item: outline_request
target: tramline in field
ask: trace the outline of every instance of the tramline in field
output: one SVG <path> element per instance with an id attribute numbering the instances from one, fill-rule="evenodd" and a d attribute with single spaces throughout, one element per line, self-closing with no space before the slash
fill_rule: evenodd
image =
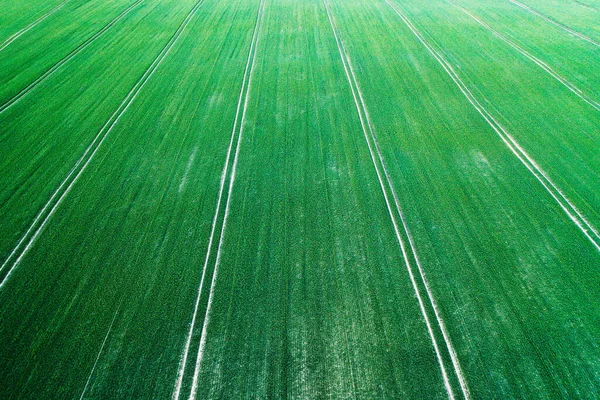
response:
<path id="1" fill-rule="evenodd" d="M 0 10 L 0 374 L 1 398 L 410 398 L 421 399 L 518 398 L 600 398 L 598 353 L 600 280 L 600 157 L 599 71 L 596 0 L 583 3 L 570 0 L 369 0 L 86 0 L 8 2 Z"/>

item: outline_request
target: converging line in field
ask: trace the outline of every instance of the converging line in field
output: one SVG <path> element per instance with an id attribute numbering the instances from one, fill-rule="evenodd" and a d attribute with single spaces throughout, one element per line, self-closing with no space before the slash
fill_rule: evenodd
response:
<path id="1" fill-rule="evenodd" d="M 97 355 L 91 370 L 86 381 L 86 383 L 79 399 L 82 400 L 87 390 L 99 360 L 103 352 L 104 348 L 112 330 L 123 301 L 123 297 L 121 299 L 110 324 L 106 334 Z"/>
<path id="2" fill-rule="evenodd" d="M 1 290 L 17 266 L 33 245 L 35 241 L 66 196 L 89 165 L 108 136 L 123 115 L 131 105 L 147 82 L 154 74 L 192 19 L 199 7 L 203 4 L 204 0 L 199 0 L 185 18 L 154 60 L 117 108 L 80 157 L 47 202 L 36 216 L 34 220 L 0 268 L 0 277 L 5 274 L 0 283 Z"/>
<path id="3" fill-rule="evenodd" d="M 234 123 L 231 133 L 229 146 L 221 176 L 219 191 L 203 268 L 191 322 L 184 349 L 172 398 L 176 400 L 180 398 L 192 340 L 197 318 L 208 266 L 212 256 L 214 244 L 218 237 L 218 244 L 214 261 L 211 284 L 203 322 L 190 393 L 189 399 L 195 399 L 197 395 L 198 384 L 206 343 L 206 337 L 212 303 L 227 221 L 230 210 L 230 205 L 236 173 L 249 99 L 257 52 L 257 47 L 264 18 L 265 0 L 261 0 L 245 68 L 238 100 Z M 227 188 L 227 192 L 224 210 L 222 204 Z M 218 233 L 217 229 L 218 222 L 222 218 L 221 225 Z"/>
<path id="4" fill-rule="evenodd" d="M 578 228 L 588 239 L 599 252 L 600 250 L 600 235 L 597 230 L 576 207 L 573 203 L 551 179 L 547 174 L 508 132 L 487 110 L 477 99 L 447 60 L 431 44 L 400 9 L 397 5 L 393 4 L 388 0 L 384 0 L 402 20 L 421 43 L 427 49 L 443 68 L 471 104 L 492 128 L 510 150 L 541 184 Z"/>
<path id="5" fill-rule="evenodd" d="M 33 90 L 43 82 L 49 78 L 55 73 L 64 65 L 78 54 L 88 47 L 128 14 L 144 0 L 138 0 L 112 20 L 101 29 L 78 46 L 66 56 L 49 69 L 14 96 L 5 102 L 0 108 L 0 114 L 4 112 Z"/>
<path id="6" fill-rule="evenodd" d="M 527 58 L 532 61 L 564 86 L 570 91 L 598 111 L 600 111 L 600 104 L 587 95 L 579 88 L 557 72 L 547 64 L 527 51 L 510 39 L 496 30 L 464 8 L 450 0 L 448 2 L 469 16 L 490 32 L 495 36 Z"/>
<path id="7" fill-rule="evenodd" d="M 508 1 L 539 17 L 554 25 L 563 30 L 575 36 L 588 42 L 597 47 L 600 47 L 600 43 L 583 34 L 572 29 L 539 12 L 526 5 L 515 0 L 508 0 Z"/>
<path id="8" fill-rule="evenodd" d="M 366 105 L 348 53 L 345 46 L 327 0 L 323 0 L 348 82 L 350 87 L 373 165 L 375 169 L 390 217 L 416 297 L 432 343 L 441 372 L 447 394 L 450 399 L 454 400 L 455 396 L 433 327 L 426 309 L 425 302 L 419 288 L 413 266 L 410 259 L 416 264 L 419 277 L 423 284 L 430 305 L 433 310 L 439 328 L 441 332 L 463 395 L 465 399 L 470 399 L 470 394 L 457 355 L 439 311 L 424 271 L 418 257 L 415 245 L 407 224 L 377 141 Z M 408 239 L 408 247 L 403 238 L 403 233 Z M 402 234 L 398 219 L 402 227 Z"/>
<path id="9" fill-rule="evenodd" d="M 0 46 L 0 51 L 4 50 L 8 46 L 17 39 L 24 34 L 35 27 L 53 14 L 60 10 L 62 8 L 71 0 L 65 0 L 57 6 L 46 13 L 28 25 L 16 32 L 4 41 Z"/>
<path id="10" fill-rule="evenodd" d="M 585 2 L 577 0 L 572 0 L 572 2 L 577 4 L 583 7 L 596 11 L 600 11 L 600 8 L 591 4 L 589 4 Z"/>

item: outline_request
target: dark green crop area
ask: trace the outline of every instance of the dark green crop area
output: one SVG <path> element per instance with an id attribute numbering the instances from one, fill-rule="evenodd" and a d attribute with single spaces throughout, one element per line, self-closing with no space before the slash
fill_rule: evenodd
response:
<path id="1" fill-rule="evenodd" d="M 0 7 L 0 399 L 600 399 L 600 0 L 2 0 Z"/>

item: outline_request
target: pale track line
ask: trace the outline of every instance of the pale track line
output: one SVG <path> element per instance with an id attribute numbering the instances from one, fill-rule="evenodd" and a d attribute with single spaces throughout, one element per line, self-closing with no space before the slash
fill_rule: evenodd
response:
<path id="1" fill-rule="evenodd" d="M 600 9 L 597 7 L 591 4 L 588 4 L 584 2 L 576 0 L 572 0 L 573 2 L 574 3 L 579 5 L 585 8 L 588 8 L 593 10 L 597 12 L 600 11 Z"/>
<path id="2" fill-rule="evenodd" d="M 254 68 L 256 64 L 258 40 L 259 40 L 264 18 L 265 0 L 261 0 L 254 32 L 246 68 L 248 72 L 248 79 L 241 118 L 239 125 L 239 131 L 232 168 L 230 174 L 229 185 L 223 220 L 219 240 L 207 306 L 202 328 L 200 341 L 189 399 L 194 400 L 197 395 L 198 382 L 206 344 L 207 330 L 210 318 L 210 314 L 213 302 L 214 290 L 218 272 L 218 268 L 221 256 L 227 222 L 230 209 L 231 200 L 243 134 L 244 127 L 250 96 L 251 85 L 254 74 Z"/>
<path id="3" fill-rule="evenodd" d="M 213 243 L 217 226 L 217 221 L 219 217 L 225 184 L 233 147 L 235 139 L 244 97 L 249 69 L 249 65 L 251 57 L 252 47 L 254 43 L 252 39 L 246 66 L 242 80 L 242 84 L 238 98 L 238 102 L 235 117 L 225 161 L 221 176 L 218 196 L 214 215 L 211 226 L 211 230 L 201 277 L 200 285 L 199 285 L 193 313 L 183 354 L 180 365 L 173 395 L 173 399 L 179 399 L 191 344 L 191 341 L 198 313 L 201 296 L 208 264 L 212 251 Z"/>
<path id="4" fill-rule="evenodd" d="M 36 20 L 20 30 L 15 33 L 5 40 L 0 46 L 0 52 L 17 39 L 21 36 L 27 32 L 32 29 L 46 19 L 59 10 L 67 3 L 72 0 L 66 0 L 61 3 L 56 7 L 40 17 Z"/>
<path id="5" fill-rule="evenodd" d="M 173 399 L 179 399 L 188 358 L 194 329 L 198 315 L 206 273 L 212 252 L 213 244 L 217 227 L 217 222 L 221 213 L 221 204 L 225 187 L 228 172 L 236 136 L 238 136 L 237 146 L 234 157 L 234 165 L 237 165 L 237 157 L 247 108 L 250 89 L 250 83 L 254 66 L 254 61 L 256 57 L 256 44 L 258 40 L 258 31 L 262 23 L 263 7 L 263 1 L 261 1 L 258 13 L 257 20 L 251 41 L 239 95 L 237 107 L 233 126 L 221 177 L 217 202 L 213 219 L 203 268 L 193 313 L 181 361 L 173 394 Z M 228 210 L 229 198 L 233 184 L 233 179 L 230 179 L 230 184 L 229 193 L 227 197 L 226 210 Z M 221 230 L 221 237 L 222 237 L 226 220 L 225 216 Z M 216 273 L 216 269 L 213 275 L 213 284 Z M 221 239 L 219 239 L 219 252 L 221 245 Z M 214 267 L 216 268 L 218 261 L 218 257 Z M 202 336 L 204 338 L 204 327 Z"/>
<path id="6" fill-rule="evenodd" d="M 551 67 L 543 61 L 536 57 L 508 38 L 504 35 L 493 28 L 476 16 L 461 6 L 449 0 L 448 2 L 469 16 L 489 31 L 495 36 L 532 61 L 541 68 L 558 81 L 569 90 L 592 107 L 598 111 L 600 111 L 600 104 L 587 95 L 580 89 L 566 78 L 558 73 Z"/>
<path id="7" fill-rule="evenodd" d="M 65 64 L 89 46 L 94 42 L 119 21 L 132 11 L 132 10 L 144 0 L 138 0 L 107 24 L 101 29 L 78 46 L 66 56 L 14 96 L 3 104 L 0 108 L 0 114 L 4 112 L 26 95 L 55 73 Z"/>
<path id="8" fill-rule="evenodd" d="M 87 390 L 92 377 L 95 370 L 104 348 L 107 341 L 114 325 L 117 316 L 122 304 L 123 298 L 122 298 L 115 312 L 108 330 L 105 336 L 96 358 L 85 385 L 80 397 L 80 400 L 82 400 Z"/>
<path id="9" fill-rule="evenodd" d="M 507 0 L 515 5 L 522 8 L 554 25 L 571 34 L 590 43 L 596 47 L 600 47 L 600 43 L 583 34 L 568 27 L 552 19 L 526 5 L 515 0 Z"/>
<path id="10" fill-rule="evenodd" d="M 254 39 L 252 39 L 246 66 L 242 80 L 242 84 L 238 98 L 238 102 L 232 131 L 224 165 L 221 176 L 218 196 L 214 215 L 211 226 L 211 230 L 201 277 L 200 285 L 199 285 L 193 313 L 180 365 L 173 395 L 173 399 L 179 399 L 184 376 L 195 324 L 198 313 L 201 296 L 208 264 L 212 251 L 213 243 L 217 226 L 217 221 L 219 217 L 225 184 L 229 167 L 233 145 L 235 141 L 236 134 L 239 123 L 239 118 L 242 108 L 243 101 L 249 69 Z"/>
<path id="11" fill-rule="evenodd" d="M 446 346 L 451 358 L 454 370 L 459 381 L 464 399 L 470 399 L 470 393 L 456 353 L 444 324 L 418 256 L 414 242 L 405 219 L 397 196 L 393 186 L 374 132 L 368 111 L 349 56 L 343 42 L 339 36 L 339 30 L 329 7 L 328 1 L 324 0 L 325 7 L 349 84 L 351 88 L 354 101 L 371 157 L 394 229 L 398 241 L 400 246 L 413 288 L 417 297 L 420 309 L 423 317 L 438 360 L 447 393 L 450 399 L 454 399 L 454 395 L 433 329 L 411 265 L 409 261 L 407 249 L 400 233 L 400 229 L 392 208 L 380 168 L 377 164 L 378 158 L 386 182 L 392 195 L 395 208 L 409 242 L 410 249 L 417 265 L 419 274 L 424 286 Z"/>
<path id="12" fill-rule="evenodd" d="M 463 94 L 471 104 L 486 121 L 507 146 L 517 157 L 521 162 L 535 177 L 555 200 L 572 221 L 588 239 L 599 252 L 600 250 L 600 235 L 597 230 L 576 207 L 572 202 L 550 178 L 546 173 L 507 131 L 487 110 L 477 99 L 455 71 L 451 65 L 425 38 L 413 24 L 396 5 L 392 4 L 389 0 L 385 0 L 388 5 L 392 8 L 421 43 L 434 57 L 459 88 Z"/>
<path id="13" fill-rule="evenodd" d="M 0 273 L 5 269 L 18 252 L 22 245 L 28 240 L 27 245 L 20 253 L 18 257 L 11 266 L 0 284 L 0 290 L 3 287 L 15 268 L 32 246 L 53 214 L 90 163 L 108 135 L 136 98 L 141 90 L 152 76 L 163 61 L 183 32 L 198 9 L 205 0 L 199 0 L 158 55 L 153 62 L 147 69 L 96 136 L 62 182 L 36 217 L 33 222 L 0 268 Z M 35 233 L 29 240 L 28 237 L 35 229 Z M 49 213 L 44 217 L 45 212 L 51 207 Z M 36 230 L 36 226 L 41 219 L 43 220 Z M 77 174 L 77 168 L 83 163 Z M 75 172 L 73 179 L 68 183 Z"/>

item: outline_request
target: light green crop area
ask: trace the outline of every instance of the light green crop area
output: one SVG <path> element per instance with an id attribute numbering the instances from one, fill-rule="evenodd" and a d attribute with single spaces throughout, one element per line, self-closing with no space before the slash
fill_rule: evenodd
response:
<path id="1" fill-rule="evenodd" d="M 322 399 L 507 399 L 600 398 L 600 41 L 599 0 L 98 0 L 34 1 L 6 0 L 0 9 L 0 399 Z"/>

